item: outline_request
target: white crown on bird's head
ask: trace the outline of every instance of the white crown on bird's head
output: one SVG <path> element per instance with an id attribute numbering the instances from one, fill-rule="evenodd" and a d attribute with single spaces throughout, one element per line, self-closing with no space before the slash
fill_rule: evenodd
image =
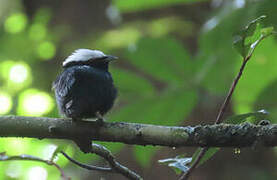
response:
<path id="1" fill-rule="evenodd" d="M 101 51 L 97 50 L 83 49 L 77 49 L 79 50 L 75 50 L 70 56 L 65 59 L 62 65 L 65 66 L 69 63 L 74 62 L 83 62 L 93 59 L 97 59 L 106 57 L 108 55 L 106 55 Z"/>

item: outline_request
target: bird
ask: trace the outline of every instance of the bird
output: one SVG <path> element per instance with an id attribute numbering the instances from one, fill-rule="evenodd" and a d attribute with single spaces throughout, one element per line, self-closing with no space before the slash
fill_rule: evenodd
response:
<path id="1" fill-rule="evenodd" d="M 109 63 L 118 58 L 114 56 L 105 54 L 101 51 L 88 49 L 77 49 L 69 56 L 62 63 L 63 70 L 53 83 L 52 88 L 54 89 L 56 101 L 60 114 L 66 117 L 70 118 L 74 121 L 78 121 L 90 118 L 96 118 L 103 121 L 103 116 L 111 109 L 117 96 L 117 89 L 114 84 L 112 76 L 109 71 Z"/>

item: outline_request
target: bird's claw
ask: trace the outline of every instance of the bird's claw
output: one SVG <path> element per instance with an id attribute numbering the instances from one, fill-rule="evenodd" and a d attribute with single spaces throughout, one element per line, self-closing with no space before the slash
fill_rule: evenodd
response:
<path id="1" fill-rule="evenodd" d="M 102 125 L 103 124 L 105 120 L 103 116 L 98 112 L 96 114 L 96 118 L 97 118 L 95 122 L 100 125 Z"/>

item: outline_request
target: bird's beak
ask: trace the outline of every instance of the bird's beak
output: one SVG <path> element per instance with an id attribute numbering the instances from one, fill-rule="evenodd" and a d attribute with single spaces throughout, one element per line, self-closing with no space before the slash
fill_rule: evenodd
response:
<path id="1" fill-rule="evenodd" d="M 118 59 L 118 57 L 110 55 L 107 55 L 105 59 L 105 60 L 109 61 L 113 61 L 117 59 Z"/>

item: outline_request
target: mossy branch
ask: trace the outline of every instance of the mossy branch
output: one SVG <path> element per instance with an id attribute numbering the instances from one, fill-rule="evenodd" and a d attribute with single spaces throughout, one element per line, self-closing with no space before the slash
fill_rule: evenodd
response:
<path id="1" fill-rule="evenodd" d="M 172 147 L 183 147 L 187 146 L 202 147 L 250 147 L 258 142 L 264 146 L 270 147 L 277 146 L 277 124 L 261 125 L 257 125 L 246 123 L 238 125 L 227 124 L 205 125 L 200 125 L 193 127 L 188 126 L 186 127 L 164 126 L 118 122 L 104 122 L 102 125 L 94 122 L 73 122 L 69 119 L 54 118 L 36 117 L 10 116 L 0 116 L 0 137 L 26 137 L 42 139 L 46 138 L 75 140 L 81 137 L 86 137 L 86 139 L 91 140 L 114 142 L 119 142 L 127 144 L 146 145 L 156 145 Z"/>

